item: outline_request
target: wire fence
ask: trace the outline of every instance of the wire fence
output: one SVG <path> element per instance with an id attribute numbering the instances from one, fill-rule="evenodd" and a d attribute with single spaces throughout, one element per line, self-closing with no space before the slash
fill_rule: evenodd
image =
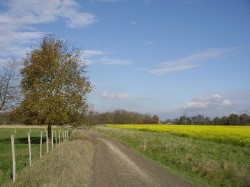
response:
<path id="1" fill-rule="evenodd" d="M 69 130 L 64 130 L 60 129 L 57 133 L 57 131 L 52 129 L 51 136 L 50 140 L 49 137 L 47 129 L 45 129 L 46 147 L 46 152 L 45 154 L 47 154 L 55 148 L 64 142 L 69 140 Z M 12 133 L 11 136 L 11 140 L 12 160 L 12 180 L 14 184 L 16 181 L 16 153 L 15 144 L 16 128 L 13 135 Z M 32 163 L 32 142 L 31 138 L 32 132 L 31 127 L 30 129 L 27 133 L 28 147 L 28 155 L 29 155 L 28 159 L 29 167 L 31 167 Z M 43 148 L 43 137 L 44 139 L 43 131 L 41 131 L 40 134 L 40 152 L 39 150 L 40 159 L 43 157 L 44 153 Z M 57 135 L 58 132 L 58 137 Z"/>

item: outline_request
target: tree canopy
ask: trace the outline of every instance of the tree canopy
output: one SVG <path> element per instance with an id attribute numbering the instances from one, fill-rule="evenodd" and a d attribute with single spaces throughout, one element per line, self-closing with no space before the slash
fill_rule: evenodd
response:
<path id="1" fill-rule="evenodd" d="M 22 92 L 24 99 L 18 111 L 21 118 L 26 124 L 46 125 L 50 126 L 53 125 L 76 124 L 82 121 L 84 116 L 88 110 L 88 106 L 86 94 L 90 92 L 92 88 L 91 83 L 86 75 L 86 67 L 85 63 L 81 61 L 81 57 L 80 50 L 69 46 L 68 42 L 58 38 L 53 35 L 46 35 L 38 46 L 29 53 L 26 56 L 23 61 L 23 67 L 21 71 L 22 79 L 21 84 Z"/>

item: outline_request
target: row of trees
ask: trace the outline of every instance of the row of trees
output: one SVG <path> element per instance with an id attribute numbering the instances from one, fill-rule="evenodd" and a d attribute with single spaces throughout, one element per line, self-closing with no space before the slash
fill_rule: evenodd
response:
<path id="1" fill-rule="evenodd" d="M 94 123 L 97 124 L 158 124 L 159 122 L 159 117 L 156 115 L 150 116 L 152 115 L 146 114 L 142 114 L 134 112 L 130 112 L 125 110 L 117 110 L 110 112 L 98 113 L 94 113 L 92 119 L 94 119 Z"/>
<path id="2" fill-rule="evenodd" d="M 216 117 L 212 119 L 203 115 L 198 115 L 190 117 L 184 115 L 179 118 L 172 120 L 161 121 L 163 122 L 161 123 L 166 123 L 183 124 L 187 124 L 210 125 L 250 125 L 250 116 L 246 113 L 240 115 L 236 114 L 230 114 L 229 116 L 217 117 Z"/>
<path id="3" fill-rule="evenodd" d="M 250 116 L 246 113 L 240 115 L 236 114 L 232 114 L 228 116 L 210 118 L 203 115 L 198 115 L 190 117 L 184 115 L 178 118 L 174 119 L 169 119 L 164 121 L 160 121 L 159 117 L 156 115 L 142 114 L 134 112 L 130 112 L 125 110 L 116 110 L 111 112 L 97 113 L 92 113 L 91 117 L 93 125 L 94 124 L 156 124 L 160 123 L 165 124 L 170 124 L 191 125 L 250 125 Z"/>

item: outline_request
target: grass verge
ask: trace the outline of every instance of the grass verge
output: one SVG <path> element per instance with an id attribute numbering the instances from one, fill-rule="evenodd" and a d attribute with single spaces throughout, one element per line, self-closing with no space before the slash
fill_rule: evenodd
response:
<path id="1" fill-rule="evenodd" d="M 63 143 L 56 148 L 51 152 L 43 157 L 42 159 L 37 161 L 30 167 L 25 168 L 19 175 L 16 184 L 11 184 L 8 186 L 34 186 L 38 187 L 42 186 L 51 187 L 59 186 L 62 187 L 73 186 L 77 187 L 88 186 L 90 181 L 91 173 L 91 168 L 92 160 L 94 153 L 94 147 L 92 142 L 88 139 L 87 134 L 83 131 L 77 131 L 72 134 L 71 140 Z"/>
<path id="2" fill-rule="evenodd" d="M 164 132 L 152 132 L 131 130 L 97 127 L 99 132 L 114 139 L 126 144 L 138 152 L 168 168 L 170 168 L 176 171 L 182 175 L 204 186 L 217 186 L 240 187 L 245 187 L 250 186 L 250 151 L 249 147 L 243 147 L 227 144 L 218 143 L 178 136 Z"/>
<path id="3" fill-rule="evenodd" d="M 84 131 L 77 130 L 72 133 L 71 137 L 71 141 L 64 142 L 58 146 L 52 151 L 45 155 L 41 159 L 34 162 L 31 167 L 25 167 L 22 171 L 18 172 L 17 180 L 15 184 L 11 182 L 3 184 L 6 186 L 16 186 L 20 187 L 27 186 L 34 186 L 38 187 L 43 186 L 50 187 L 79 186 L 88 186 L 90 181 L 91 173 L 91 168 L 92 160 L 94 153 L 94 146 L 92 142 L 88 139 L 88 134 Z"/>

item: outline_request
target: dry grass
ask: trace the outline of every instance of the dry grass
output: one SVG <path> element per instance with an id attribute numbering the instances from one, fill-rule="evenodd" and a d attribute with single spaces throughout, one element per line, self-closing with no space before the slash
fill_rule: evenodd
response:
<path id="1" fill-rule="evenodd" d="M 94 153 L 94 147 L 92 142 L 88 138 L 86 133 L 82 131 L 77 131 L 72 134 L 72 141 L 65 142 L 59 146 L 47 155 L 46 155 L 40 160 L 34 163 L 30 168 L 26 168 L 17 178 L 17 183 L 14 185 L 9 186 L 21 186 L 52 187 L 61 186 L 59 187 L 74 186 L 88 186 L 91 176 L 91 168 L 92 160 Z"/>

